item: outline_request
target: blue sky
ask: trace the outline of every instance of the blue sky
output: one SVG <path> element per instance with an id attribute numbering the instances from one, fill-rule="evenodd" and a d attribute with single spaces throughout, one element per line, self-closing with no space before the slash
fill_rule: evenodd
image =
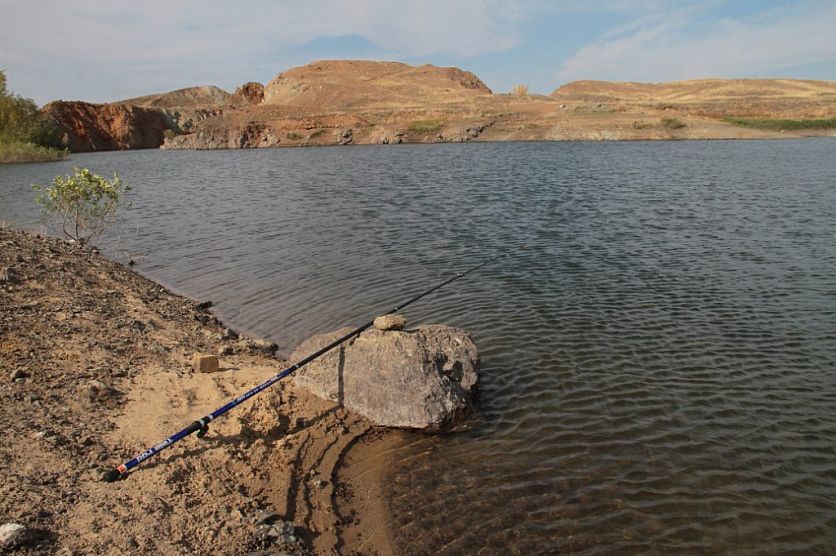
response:
<path id="1" fill-rule="evenodd" d="M 474 72 L 496 92 L 506 92 L 519 83 L 528 84 L 532 92 L 549 93 L 563 83 L 579 79 L 655 82 L 710 77 L 787 77 L 836 80 L 836 0 L 705 0 L 697 2 L 666 0 L 415 0 L 312 0 L 307 2 L 278 0 L 152 0 L 125 2 L 118 0 L 0 0 L 0 69 L 6 70 L 10 89 L 41 104 L 56 99 L 103 102 L 195 85 L 212 84 L 231 90 L 245 81 L 267 82 L 279 72 L 318 59 L 370 59 L 457 66 Z"/>

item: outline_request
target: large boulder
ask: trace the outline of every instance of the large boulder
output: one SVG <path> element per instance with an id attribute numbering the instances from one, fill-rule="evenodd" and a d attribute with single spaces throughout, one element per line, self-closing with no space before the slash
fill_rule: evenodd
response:
<path id="1" fill-rule="evenodd" d="M 434 431 L 456 424 L 470 409 L 477 382 L 478 351 L 470 336 L 464 330 L 442 325 L 430 325 L 411 330 L 368 330 L 296 371 L 294 378 L 295 384 L 325 399 L 337 402 L 367 418 L 376 425 Z M 291 360 L 299 360 L 325 346 L 352 330 L 345 328 L 330 333 L 314 336 L 301 344 L 291 356 Z"/>

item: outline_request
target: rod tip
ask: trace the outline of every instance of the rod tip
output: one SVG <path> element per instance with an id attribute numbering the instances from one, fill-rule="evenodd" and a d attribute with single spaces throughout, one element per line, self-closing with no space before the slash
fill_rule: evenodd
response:
<path id="1" fill-rule="evenodd" d="M 101 474 L 101 479 L 102 481 L 110 483 L 114 482 L 122 478 L 123 474 L 119 470 L 115 469 L 111 469 Z"/>

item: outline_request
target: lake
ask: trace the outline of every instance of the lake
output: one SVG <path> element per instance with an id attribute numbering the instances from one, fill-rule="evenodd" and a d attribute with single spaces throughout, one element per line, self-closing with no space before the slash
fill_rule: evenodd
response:
<path id="1" fill-rule="evenodd" d="M 405 553 L 473 554 L 830 552 L 836 543 L 836 140 L 584 143 L 499 143 L 222 151 L 138 151 L 76 155 L 68 162 L 0 166 L 0 221 L 37 230 L 37 214 L 30 183 L 44 183 L 76 164 L 107 175 L 115 171 L 132 186 L 133 207 L 101 248 L 116 260 L 135 260 L 139 271 L 191 297 L 214 300 L 218 316 L 233 328 L 275 340 L 286 355 L 308 335 L 362 322 L 455 273 L 505 251 L 512 256 L 452 284 L 406 310 L 410 323 L 445 322 L 471 331 L 483 355 L 479 401 L 467 431 L 440 436 L 415 436 L 386 486 L 394 514 L 393 531 Z"/>

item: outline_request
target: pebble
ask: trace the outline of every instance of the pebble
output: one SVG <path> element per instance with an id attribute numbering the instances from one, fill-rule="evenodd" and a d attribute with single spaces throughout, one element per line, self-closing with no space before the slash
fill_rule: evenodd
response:
<path id="1" fill-rule="evenodd" d="M 276 513 L 271 511 L 262 509 L 257 512 L 254 517 L 255 523 L 257 525 L 267 525 L 272 524 L 278 521 L 280 516 Z"/>
<path id="2" fill-rule="evenodd" d="M 28 378 L 29 374 L 24 371 L 20 369 L 16 369 L 18 370 L 13 371 L 10 376 L 11 381 L 15 381 L 15 382 L 19 379 L 23 379 Z"/>
<path id="3" fill-rule="evenodd" d="M 0 525 L 0 549 L 6 550 L 12 548 L 20 543 L 27 529 L 22 525 L 10 522 Z"/>
<path id="4" fill-rule="evenodd" d="M 233 355 L 234 351 L 233 347 L 231 346 L 221 346 L 218 351 L 218 355 L 221 356 L 226 356 Z"/>

